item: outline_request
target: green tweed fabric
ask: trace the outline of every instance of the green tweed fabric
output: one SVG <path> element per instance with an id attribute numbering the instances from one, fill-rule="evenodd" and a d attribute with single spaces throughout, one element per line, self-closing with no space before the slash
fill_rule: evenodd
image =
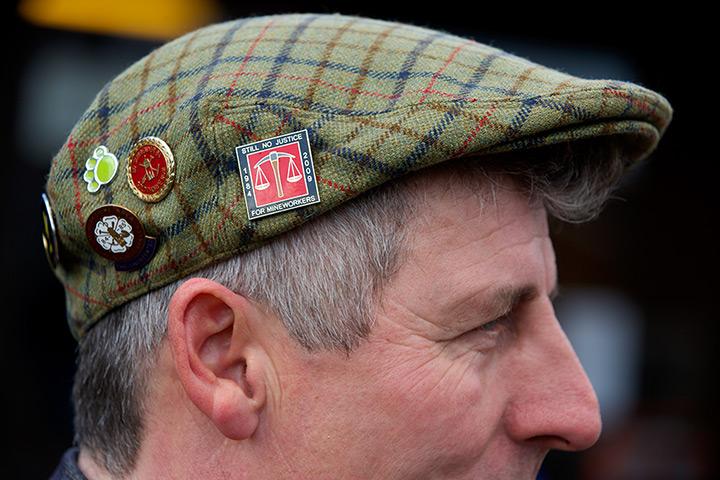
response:
<path id="1" fill-rule="evenodd" d="M 46 188 L 54 212 L 60 246 L 60 262 L 55 271 L 66 291 L 68 322 L 78 340 L 110 309 L 215 262 L 245 252 L 379 184 L 410 172 L 453 158 L 511 150 L 604 135 L 624 135 L 636 161 L 651 153 L 671 119 L 671 109 L 664 97 L 636 85 L 613 81 L 587 81 L 560 73 L 475 42 L 436 31 L 400 24 L 345 16 L 304 14 L 243 19 L 204 28 L 175 40 L 149 54 L 108 84 L 97 96 L 54 159 Z M 322 202 L 253 221 L 249 221 L 234 147 L 307 128 Z M 90 249 L 83 229 L 90 213 L 104 204 L 122 205 L 137 214 L 148 235 L 158 238 L 158 248 L 150 262 L 138 271 L 120 272 Z M 146 135 L 161 138 L 172 148 L 176 164 L 176 181 L 167 197 L 157 203 L 146 203 L 133 194 L 123 173 L 133 144 Z M 86 161 L 101 144 L 118 157 L 120 172 L 112 181 L 91 194 L 83 177 Z"/>

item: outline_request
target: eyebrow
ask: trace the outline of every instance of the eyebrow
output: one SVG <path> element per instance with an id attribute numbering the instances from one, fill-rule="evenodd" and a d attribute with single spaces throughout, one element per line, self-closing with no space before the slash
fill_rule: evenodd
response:
<path id="1" fill-rule="evenodd" d="M 491 287 L 483 291 L 464 298 L 447 306 L 444 312 L 447 317 L 455 320 L 446 327 L 452 329 L 468 324 L 475 324 L 479 318 L 487 321 L 497 319 L 509 314 L 522 303 L 538 297 L 543 289 L 533 284 L 524 285 Z M 558 287 L 556 282 L 548 296 L 552 302 L 557 294 Z"/>
<path id="2" fill-rule="evenodd" d="M 500 290 L 491 297 L 491 302 L 488 310 L 489 318 L 499 318 L 508 314 L 514 310 L 521 302 L 536 297 L 538 292 L 537 288 L 530 286 L 522 286 L 518 287 L 504 288 Z"/>
<path id="3" fill-rule="evenodd" d="M 530 285 L 525 286 L 502 288 L 495 293 L 491 298 L 491 302 L 487 311 L 490 318 L 499 318 L 512 312 L 521 303 L 533 299 L 539 295 L 539 290 L 536 286 Z M 551 301 L 557 296 L 559 287 L 556 282 L 548 296 Z"/>

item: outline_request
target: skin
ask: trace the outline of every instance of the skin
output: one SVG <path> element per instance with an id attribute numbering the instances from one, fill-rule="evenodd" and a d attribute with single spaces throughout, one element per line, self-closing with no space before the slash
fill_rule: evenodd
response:
<path id="1" fill-rule="evenodd" d="M 411 248 L 408 257 L 384 292 L 374 328 L 366 341 L 350 353 L 304 351 L 291 340 L 276 318 L 257 305 L 206 279 L 192 279 L 179 289 L 170 305 L 168 343 L 161 351 L 148 402 L 148 429 L 133 478 L 489 479 L 534 479 L 549 449 L 578 450 L 591 446 L 600 434 L 601 424 L 596 396 L 552 309 L 551 299 L 556 287 L 556 265 L 543 206 L 531 204 L 502 178 L 493 199 L 482 199 L 444 173 L 420 179 L 424 197 L 423 216 L 410 224 Z M 79 462 L 90 478 L 102 478 L 103 473 L 84 451 Z"/>

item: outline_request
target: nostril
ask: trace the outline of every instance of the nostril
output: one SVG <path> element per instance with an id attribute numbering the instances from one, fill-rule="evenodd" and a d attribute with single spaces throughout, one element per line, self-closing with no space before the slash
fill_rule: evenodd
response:
<path id="1" fill-rule="evenodd" d="M 564 450 L 568 451 L 573 449 L 570 441 L 564 438 L 558 436 L 548 435 L 542 435 L 531 438 L 529 441 L 532 443 L 540 444 L 543 448 L 547 449 Z"/>

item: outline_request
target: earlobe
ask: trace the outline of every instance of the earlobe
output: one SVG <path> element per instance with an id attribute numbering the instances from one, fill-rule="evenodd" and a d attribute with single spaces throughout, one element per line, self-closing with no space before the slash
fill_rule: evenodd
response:
<path id="1" fill-rule="evenodd" d="M 253 321 L 259 312 L 251 302 L 214 281 L 195 277 L 182 284 L 171 299 L 168 318 L 168 336 L 178 376 L 189 399 L 215 426 L 225 436 L 234 440 L 242 440 L 252 435 L 258 426 L 260 411 L 265 401 L 265 387 L 263 379 L 264 354 L 255 330 Z"/>

